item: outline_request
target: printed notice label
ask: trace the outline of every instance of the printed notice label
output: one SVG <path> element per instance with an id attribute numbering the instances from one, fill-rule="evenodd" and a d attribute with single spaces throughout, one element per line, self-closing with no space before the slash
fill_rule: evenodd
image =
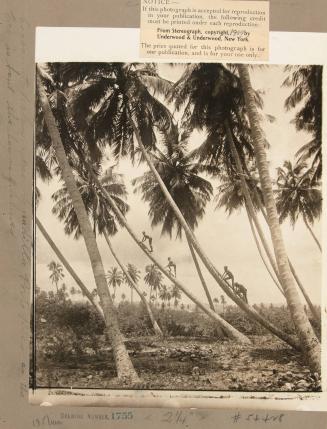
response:
<path id="1" fill-rule="evenodd" d="M 236 1 L 206 0 L 142 0 L 141 7 L 140 52 L 141 57 L 179 58 L 197 60 L 256 61 L 268 61 L 269 23 L 269 1 Z"/>

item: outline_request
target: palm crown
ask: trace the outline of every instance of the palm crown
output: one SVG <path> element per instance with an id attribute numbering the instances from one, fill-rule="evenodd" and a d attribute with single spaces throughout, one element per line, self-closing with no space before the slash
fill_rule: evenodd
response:
<path id="1" fill-rule="evenodd" d="M 114 213 L 108 203 L 106 197 L 96 185 L 88 173 L 83 168 L 79 168 L 79 174 L 76 174 L 76 182 L 87 212 L 92 220 L 94 233 L 102 234 L 105 230 L 110 235 L 114 235 L 118 229 L 119 220 Z M 52 210 L 65 224 L 65 232 L 69 235 L 73 233 L 77 240 L 81 233 L 79 223 L 68 192 L 64 185 L 60 190 L 56 191 L 52 196 L 55 204 Z M 125 201 L 127 194 L 121 175 L 113 173 L 111 167 L 100 174 L 101 170 L 98 166 L 97 171 L 101 183 L 104 188 L 110 195 L 120 209 L 122 213 L 126 214 L 129 209 L 128 205 Z"/>
<path id="2" fill-rule="evenodd" d="M 163 152 L 158 150 L 153 157 L 153 162 L 165 185 L 190 227 L 193 229 L 198 225 L 198 220 L 204 216 L 206 204 L 210 201 L 213 189 L 210 182 L 199 176 L 198 172 L 200 167 L 186 151 L 186 133 L 178 133 L 175 129 L 175 133 L 168 136 Z M 144 201 L 148 202 L 150 207 L 149 214 L 152 221 L 152 227 L 162 223 L 162 234 L 168 234 L 171 236 L 174 228 L 176 228 L 176 235 L 181 238 L 182 232 L 182 226 L 175 215 L 173 210 L 167 201 L 157 181 L 151 172 L 147 172 L 141 177 L 134 179 L 133 184 L 136 185 L 135 191 L 141 193 Z"/>
<path id="3" fill-rule="evenodd" d="M 278 188 L 276 191 L 277 198 L 276 203 L 281 223 L 288 217 L 293 227 L 300 215 L 301 215 L 303 219 L 313 225 L 315 219 L 319 218 L 322 210 L 322 198 L 320 189 L 312 185 L 312 179 L 313 169 L 307 169 L 305 164 L 303 162 L 297 163 L 294 167 L 290 161 L 286 161 L 283 168 L 278 168 L 278 177 L 277 182 Z"/>
<path id="4" fill-rule="evenodd" d="M 322 66 L 286 66 L 285 71 L 290 73 L 282 85 L 293 88 L 292 92 L 285 102 L 285 106 L 287 111 L 300 105 L 301 107 L 297 112 L 293 120 L 297 129 L 307 131 L 313 135 L 313 139 L 301 147 L 297 153 L 300 162 L 305 162 L 311 159 L 312 173 L 312 180 L 316 181 L 321 179 L 322 171 Z"/>
<path id="5" fill-rule="evenodd" d="M 100 146 L 107 144 L 111 146 L 116 157 L 130 155 L 133 160 L 136 152 L 133 138 L 134 132 L 131 117 L 133 116 L 142 140 L 145 146 L 150 149 L 155 149 L 157 138 L 154 130 L 155 126 L 162 131 L 168 129 L 172 119 L 170 111 L 153 95 L 155 91 L 166 92 L 171 84 L 157 75 L 156 66 L 152 64 L 107 63 L 89 64 L 70 63 L 65 65 L 63 79 L 76 86 L 76 90 L 71 107 L 76 121 L 80 128 L 84 130 L 87 141 L 95 143 Z"/>

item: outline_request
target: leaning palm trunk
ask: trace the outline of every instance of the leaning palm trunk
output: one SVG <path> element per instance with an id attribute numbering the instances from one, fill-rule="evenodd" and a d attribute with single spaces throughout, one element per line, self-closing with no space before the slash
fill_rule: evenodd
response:
<path id="1" fill-rule="evenodd" d="M 312 315 L 319 324 L 321 320 L 321 318 L 319 314 L 313 304 L 308 294 L 305 289 L 305 288 L 296 272 L 294 267 L 290 259 L 288 257 L 288 260 L 291 272 L 307 303 L 311 311 Z M 254 189 L 254 192 L 259 203 L 260 209 L 263 216 L 268 226 L 269 227 L 267 214 L 264 207 L 261 202 L 260 198 L 256 189 Z"/>
<path id="2" fill-rule="evenodd" d="M 81 290 L 83 294 L 87 297 L 90 302 L 103 318 L 103 313 L 102 309 L 98 306 L 94 300 L 92 295 L 84 284 L 73 269 L 67 260 L 63 255 L 50 236 L 38 218 L 36 216 L 36 222 L 37 226 L 44 237 L 58 258 L 69 273 L 75 281 Z"/>
<path id="3" fill-rule="evenodd" d="M 145 247 L 141 245 L 136 235 L 117 206 L 115 202 L 110 195 L 102 185 L 90 167 L 89 170 L 90 175 L 106 197 L 111 207 L 123 226 L 125 227 L 133 239 L 140 248 L 167 278 L 174 284 L 192 301 L 210 317 L 217 322 L 219 326 L 223 328 L 225 333 L 231 338 L 233 338 L 239 342 L 248 344 L 251 343 L 249 339 L 234 328 L 216 313 L 210 309 L 209 309 L 199 300 L 178 280 L 167 271 L 153 256 Z M 294 348 L 299 349 L 299 344 L 296 338 L 285 333 L 267 320 L 240 298 L 232 293 L 229 286 L 226 281 L 224 281 L 216 270 L 211 264 L 210 268 L 213 273 L 215 278 L 225 293 L 254 320 L 263 326 L 269 331 Z"/>
<path id="4" fill-rule="evenodd" d="M 167 189 L 144 146 L 140 135 L 133 119 L 130 117 L 131 122 L 138 144 L 145 159 L 150 169 L 154 175 L 167 201 L 173 210 L 176 217 L 182 226 L 186 234 L 190 240 L 193 247 L 196 251 L 203 262 L 205 266 L 227 296 L 233 301 L 245 312 L 253 319 L 262 325 L 268 330 L 293 347 L 297 349 L 299 345 L 296 339 L 283 332 L 264 318 L 247 303 L 231 291 L 230 287 L 226 281 L 224 281 L 221 275 L 204 252 L 198 242 L 193 232 L 189 227 L 178 207 Z M 149 258 L 153 259 L 151 255 L 148 253 Z M 157 262 L 155 262 L 159 268 L 160 267 Z"/>
<path id="5" fill-rule="evenodd" d="M 282 287 L 283 287 L 288 305 L 303 352 L 308 362 L 310 369 L 314 372 L 320 372 L 321 350 L 320 344 L 306 315 L 294 282 L 284 244 L 278 217 L 276 205 L 274 198 L 273 191 L 265 149 L 264 140 L 260 126 L 260 121 L 255 102 L 254 93 L 252 88 L 248 69 L 246 65 L 239 64 L 238 69 L 244 94 L 246 107 L 250 124 L 257 165 L 259 173 L 271 236 Z"/>
<path id="6" fill-rule="evenodd" d="M 104 236 L 105 238 L 109 248 L 114 258 L 119 266 L 123 272 L 130 285 L 131 288 L 135 289 L 136 292 L 139 296 L 145 307 L 147 311 L 153 327 L 155 334 L 159 336 L 163 336 L 163 334 L 160 328 L 155 319 L 151 309 L 150 306 L 145 298 L 145 297 L 139 289 L 137 285 L 133 280 L 128 272 L 126 268 L 119 259 L 115 251 L 114 250 L 108 235 L 106 231 L 104 231 Z"/>
<path id="7" fill-rule="evenodd" d="M 87 213 L 77 186 L 70 166 L 64 148 L 45 90 L 41 81 L 39 68 L 38 70 L 37 77 L 37 87 L 43 112 L 48 130 L 64 182 L 70 195 L 74 209 L 75 210 L 90 260 L 101 305 L 104 315 L 107 330 L 112 346 L 118 377 L 132 383 L 139 382 L 139 378 L 134 368 L 124 343 L 122 335 L 119 328 L 118 321 L 113 303 L 108 291 L 103 264 L 101 258 Z"/>
<path id="8" fill-rule="evenodd" d="M 312 315 L 319 324 L 321 321 L 321 317 L 317 310 L 313 304 L 303 285 L 296 272 L 292 264 L 289 259 L 288 259 L 290 267 L 292 274 L 298 285 L 309 307 L 312 314 Z"/>
<path id="9" fill-rule="evenodd" d="M 215 307 L 210 294 L 204 278 L 195 253 L 190 240 L 188 236 L 186 234 L 186 237 L 191 254 L 193 261 L 197 271 L 199 277 L 207 298 L 210 308 L 214 311 L 216 311 Z"/>
<path id="10" fill-rule="evenodd" d="M 278 288 L 283 295 L 285 296 L 284 292 L 279 283 L 275 278 L 269 267 L 268 263 L 267 263 L 263 254 L 262 251 L 259 241 L 256 234 L 255 226 L 253 225 L 253 221 L 251 217 L 247 208 L 246 206 L 246 208 L 247 214 L 251 230 L 253 236 L 260 256 L 271 278 Z"/>
<path id="11" fill-rule="evenodd" d="M 190 241 L 190 240 L 186 234 L 186 236 L 191 255 L 199 277 L 204 290 L 207 297 L 208 302 L 211 309 L 213 311 L 217 313 L 217 311 L 215 307 L 210 294 L 206 283 L 204 278 L 195 252 Z M 228 337 L 228 334 L 221 328 L 219 333 L 217 334 L 219 335 Z"/>
<path id="12" fill-rule="evenodd" d="M 321 253 L 322 251 L 321 245 L 318 239 L 315 235 L 307 220 L 305 216 L 304 215 L 303 219 L 306 226 L 310 233 L 317 245 L 320 251 Z"/>
<path id="13" fill-rule="evenodd" d="M 182 292 L 211 318 L 216 321 L 219 326 L 224 329 L 224 331 L 228 337 L 244 344 L 251 344 L 251 341 L 243 334 L 233 327 L 215 312 L 208 308 L 199 300 L 178 280 L 165 269 L 163 265 L 159 263 L 147 249 L 139 241 L 135 233 L 127 222 L 125 217 L 120 210 L 110 195 L 102 185 L 90 167 L 89 169 L 89 173 L 96 184 L 103 193 L 115 214 L 121 223 L 126 229 L 135 242 L 140 248 L 158 268 L 171 282 L 179 288 Z"/>
<path id="14" fill-rule="evenodd" d="M 234 141 L 234 139 L 228 122 L 225 120 L 225 125 L 226 133 L 228 140 L 232 153 L 236 166 L 238 172 L 240 177 L 242 191 L 245 201 L 245 203 L 251 225 L 251 221 L 254 223 L 262 244 L 267 256 L 270 263 L 279 282 L 281 283 L 277 267 L 275 261 L 260 225 L 259 221 L 256 214 L 250 193 L 248 187 L 244 178 L 242 166 Z M 277 285 L 279 290 L 284 294 L 284 293 L 279 285 Z"/>

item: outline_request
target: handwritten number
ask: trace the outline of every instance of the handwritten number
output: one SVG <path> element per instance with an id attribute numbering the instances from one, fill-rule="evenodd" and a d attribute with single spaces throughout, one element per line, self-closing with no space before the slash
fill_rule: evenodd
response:
<path id="1" fill-rule="evenodd" d="M 172 421 L 173 413 L 171 412 L 167 412 L 165 413 L 164 414 L 164 418 L 163 416 L 162 422 L 172 423 Z"/>

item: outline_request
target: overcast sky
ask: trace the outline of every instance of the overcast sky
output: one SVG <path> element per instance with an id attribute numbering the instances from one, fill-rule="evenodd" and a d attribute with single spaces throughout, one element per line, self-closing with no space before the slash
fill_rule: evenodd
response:
<path id="1" fill-rule="evenodd" d="M 215 202 L 211 201 L 207 207 L 206 213 L 195 233 L 201 245 L 221 273 L 225 264 L 234 272 L 235 280 L 244 285 L 248 290 L 249 303 L 283 303 L 283 297 L 269 276 L 258 254 L 251 232 L 246 214 L 243 210 L 228 217 L 223 208 L 215 211 Z M 294 154 L 302 145 L 310 140 L 311 136 L 303 132 L 297 132 L 290 122 L 296 111 L 286 112 L 284 108 L 285 98 L 290 94 L 290 89 L 281 87 L 284 77 L 283 66 L 270 66 L 251 71 L 252 83 L 255 89 L 263 90 L 264 112 L 276 117 L 275 123 L 264 122 L 263 127 L 270 145 L 268 156 L 272 178 L 276 178 L 276 168 L 282 165 L 285 160 L 294 160 Z M 198 297 L 205 303 L 205 296 L 203 292 L 185 240 L 173 239 L 160 235 L 160 226 L 151 231 L 147 204 L 141 201 L 141 195 L 134 195 L 130 180 L 144 173 L 146 166 L 133 167 L 128 160 L 122 160 L 115 171 L 124 174 L 128 193 L 128 202 L 131 208 L 126 218 L 136 232 L 147 231 L 153 238 L 154 256 L 166 266 L 168 255 L 177 263 L 178 278 Z M 294 230 L 287 221 L 281 226 L 288 254 L 313 302 L 320 303 L 321 276 L 321 256 L 318 249 L 303 222 L 299 219 Z M 51 212 L 52 204 L 51 195 L 61 186 L 55 178 L 49 185 L 42 183 L 38 180 L 37 184 L 43 196 L 37 210 L 37 215 L 63 253 L 81 278 L 91 291 L 95 286 L 92 271 L 83 239 L 76 240 L 63 234 L 63 226 Z M 126 265 L 129 261 L 141 269 L 143 279 L 145 266 L 150 263 L 148 259 L 133 241 L 125 230 L 121 230 L 112 241 L 117 252 Z M 41 289 L 48 290 L 53 288 L 49 279 L 48 262 L 57 259 L 42 235 L 37 231 L 37 241 L 36 282 Z M 106 271 L 115 264 L 104 239 L 99 236 L 98 243 Z M 182 71 L 181 67 L 172 68 L 168 65 L 160 64 L 159 69 L 162 76 L 171 80 L 176 80 Z M 223 292 L 204 269 L 205 277 L 213 297 L 219 297 Z M 202 143 L 205 136 L 199 133 L 193 133 L 190 144 L 192 148 Z M 68 287 L 76 286 L 66 271 L 64 281 Z M 321 235 L 321 222 L 316 222 L 314 230 L 319 239 Z M 117 293 L 118 298 L 123 293 L 129 297 L 129 288 L 123 286 Z M 216 194 L 217 182 L 212 181 Z M 183 303 L 189 303 L 188 299 L 184 296 Z M 146 290 L 146 286 L 140 281 L 141 286 Z"/>

